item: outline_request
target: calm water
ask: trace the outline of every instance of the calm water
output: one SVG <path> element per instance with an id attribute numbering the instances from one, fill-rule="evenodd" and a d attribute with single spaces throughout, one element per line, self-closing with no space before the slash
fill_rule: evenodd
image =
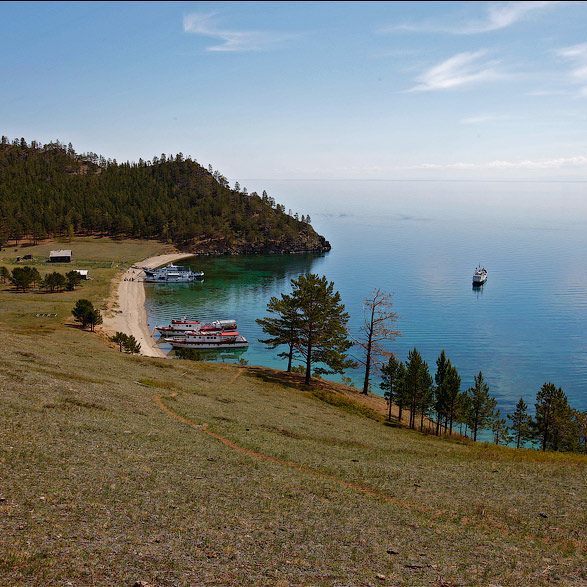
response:
<path id="1" fill-rule="evenodd" d="M 310 270 L 333 280 L 351 316 L 350 329 L 356 333 L 362 317 L 362 301 L 375 287 L 391 292 L 402 336 L 389 346 L 402 361 L 416 345 L 434 373 L 436 359 L 442 348 L 460 372 L 463 390 L 473 384 L 473 375 L 482 371 L 503 412 L 510 412 L 521 395 L 532 406 L 536 392 L 546 380 L 563 387 L 574 407 L 587 410 L 587 183 L 466 182 L 332 182 L 322 181 L 258 182 L 246 182 L 249 191 L 267 189 L 270 195 L 299 213 L 310 214 L 315 228 L 329 239 L 334 249 L 325 255 L 193 258 L 192 268 L 205 271 L 205 282 L 192 285 L 147 285 L 147 311 L 150 328 L 185 315 L 205 320 L 237 318 L 240 331 L 252 344 L 241 356 L 249 363 L 284 368 L 286 363 L 257 341 L 264 336 L 254 320 L 264 315 L 269 298 L 290 290 L 290 279 Z M 479 262 L 489 270 L 488 282 L 479 291 L 471 288 L 472 273 Z M 360 386 L 362 374 L 355 370 L 347 374 Z M 227 352 L 216 360 L 234 361 L 239 356 Z"/>

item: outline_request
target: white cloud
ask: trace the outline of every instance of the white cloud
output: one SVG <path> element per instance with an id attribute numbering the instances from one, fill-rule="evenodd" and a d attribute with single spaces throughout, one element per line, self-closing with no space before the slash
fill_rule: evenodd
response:
<path id="1" fill-rule="evenodd" d="M 475 52 L 464 52 L 456 55 L 427 70 L 417 78 L 418 84 L 409 90 L 413 92 L 449 89 L 481 82 L 493 81 L 504 77 L 496 68 L 499 62 L 494 60 L 486 60 L 482 58 L 488 53 L 483 50 Z"/>
<path id="2" fill-rule="evenodd" d="M 521 1 L 519 2 L 506 2 L 490 3 L 487 7 L 487 12 L 482 19 L 468 22 L 457 26 L 453 24 L 445 25 L 437 23 L 403 24 L 385 28 L 382 32 L 392 32 L 400 30 L 411 32 L 434 33 L 444 33 L 462 35 L 478 34 L 503 29 L 513 25 L 523 20 L 537 10 L 561 3 L 557 1 Z"/>
<path id="3" fill-rule="evenodd" d="M 200 13 L 193 13 L 183 17 L 183 32 L 217 38 L 221 44 L 212 45 L 206 48 L 207 51 L 224 52 L 241 52 L 266 50 L 276 46 L 285 41 L 298 36 L 294 34 L 259 31 L 244 31 L 224 30 L 216 27 L 213 22 L 215 13 L 204 14 Z"/>
<path id="4" fill-rule="evenodd" d="M 557 55 L 569 61 L 574 65 L 570 72 L 570 77 L 572 82 L 580 85 L 579 92 L 579 96 L 587 96 L 587 43 L 582 43 L 557 50 Z"/>
<path id="5" fill-rule="evenodd" d="M 523 1 L 521 2 L 509 2 L 489 5 L 486 19 L 477 23 L 471 23 L 463 30 L 461 34 L 471 34 L 488 32 L 505 28 L 510 26 L 522 20 L 534 11 L 560 2 L 542 1 Z"/>
<path id="6" fill-rule="evenodd" d="M 553 169 L 576 168 L 587 168 L 587 156 L 572 156 L 574 157 L 559 158 L 540 160 L 528 160 L 514 161 L 498 160 L 482 163 L 476 163 L 458 162 L 446 164 L 424 163 L 409 167 L 412 169 Z"/>

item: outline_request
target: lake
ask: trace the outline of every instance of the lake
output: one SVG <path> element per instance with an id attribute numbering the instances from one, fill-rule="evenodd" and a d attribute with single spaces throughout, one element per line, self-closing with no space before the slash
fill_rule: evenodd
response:
<path id="1" fill-rule="evenodd" d="M 264 189 L 279 202 L 301 214 L 310 214 L 313 226 L 332 243 L 332 252 L 322 255 L 198 258 L 189 260 L 194 269 L 206 272 L 202 284 L 146 285 L 149 328 L 186 315 L 204 320 L 237 318 L 240 332 L 248 338 L 251 347 L 240 355 L 225 353 L 215 360 L 235 361 L 239 356 L 249 363 L 285 369 L 286 363 L 257 341 L 264 336 L 254 319 L 264 316 L 269 297 L 290 291 L 290 279 L 308 271 L 322 275 L 333 281 L 350 315 L 349 330 L 356 335 L 362 319 L 362 301 L 375 287 L 393 293 L 393 309 L 400 317 L 396 325 L 403 335 L 388 347 L 403 361 L 411 349 L 417 346 L 434 376 L 436 359 L 443 348 L 461 375 L 463 390 L 473 385 L 473 376 L 481 370 L 503 413 L 510 412 L 521 395 L 532 409 L 536 392 L 546 380 L 562 387 L 574 408 L 587 409 L 587 183 L 542 182 L 346 181 L 309 180 L 305 181 L 249 180 L 240 184 L 260 192 Z M 488 280 L 481 289 L 472 288 L 472 274 L 479 263 L 488 269 Z M 347 375 L 361 388 L 363 373 L 351 370 Z M 378 393 L 378 381 L 374 380 L 373 391 Z"/>

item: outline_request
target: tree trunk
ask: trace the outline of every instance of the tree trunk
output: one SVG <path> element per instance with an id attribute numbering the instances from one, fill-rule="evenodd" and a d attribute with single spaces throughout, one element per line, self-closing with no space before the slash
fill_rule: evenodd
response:
<path id="1" fill-rule="evenodd" d="M 372 345 L 373 327 L 375 307 L 374 304 L 372 308 L 371 319 L 369 329 L 367 347 L 366 356 L 365 371 L 365 375 L 363 387 L 363 394 L 368 395 L 368 389 L 370 373 L 371 353 Z"/>
<path id="2" fill-rule="evenodd" d="M 310 382 L 311 370 L 311 344 L 312 343 L 308 344 L 307 352 L 306 367 L 305 380 L 305 384 L 309 384 Z"/>
<path id="3" fill-rule="evenodd" d="M 288 359 L 288 363 L 287 370 L 288 373 L 291 372 L 292 363 L 293 355 L 293 349 L 294 349 L 293 345 L 290 344 Z"/>

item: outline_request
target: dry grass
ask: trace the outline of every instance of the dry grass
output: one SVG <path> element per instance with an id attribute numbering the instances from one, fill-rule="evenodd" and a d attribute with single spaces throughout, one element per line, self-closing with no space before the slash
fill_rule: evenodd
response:
<path id="1" fill-rule="evenodd" d="M 103 345 L 97 336 L 65 325 L 64 312 L 55 320 L 38 323 L 27 314 L 14 319 L 13 293 L 0 290 L 0 341 L 4 348 L 0 375 L 0 586 L 61 585 L 131 585 L 139 579 L 160 587 L 203 585 L 288 585 L 575 586 L 586 585 L 585 544 L 586 459 L 447 441 L 383 425 L 375 399 L 362 400 L 359 393 L 331 384 L 305 388 L 298 377 L 260 368 L 133 357 Z M 39 304 L 34 294 L 18 298 L 22 306 Z"/>

